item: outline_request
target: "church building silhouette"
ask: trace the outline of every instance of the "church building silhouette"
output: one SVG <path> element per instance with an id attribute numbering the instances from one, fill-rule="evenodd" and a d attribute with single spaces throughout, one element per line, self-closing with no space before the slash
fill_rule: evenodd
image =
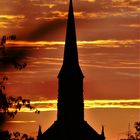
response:
<path id="1" fill-rule="evenodd" d="M 42 135 L 41 133 L 39 140 L 105 140 L 104 131 L 103 127 L 102 130 L 101 134 L 98 134 L 84 119 L 84 109 L 83 88 L 83 80 L 84 76 L 79 65 L 78 56 L 77 44 L 76 37 L 76 33 L 74 16 L 73 9 L 72 0 L 70 0 L 69 10 L 68 17 L 66 35 L 64 54 L 63 64 L 61 69 L 58 75 L 58 84 L 59 90 L 58 88 L 59 95 L 58 93 L 57 114 L 57 119 L 51 127 L 46 130 Z"/>

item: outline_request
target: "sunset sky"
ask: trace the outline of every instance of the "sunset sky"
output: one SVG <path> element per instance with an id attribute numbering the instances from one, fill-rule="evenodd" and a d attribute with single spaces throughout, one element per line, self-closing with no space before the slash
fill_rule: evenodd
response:
<path id="1" fill-rule="evenodd" d="M 140 47 L 140 4 L 139 0 L 73 0 L 75 15 L 79 57 L 80 65 L 85 77 L 84 82 L 85 114 L 87 121 L 100 133 L 101 126 L 105 124 L 107 140 L 117 140 L 118 132 L 127 131 L 127 126 L 129 122 L 132 123 L 132 128 L 134 122 L 140 120 L 140 64 Z M 0 79 L 3 75 L 7 75 L 9 79 L 6 85 L 6 94 L 16 96 L 20 95 L 31 99 L 33 104 L 39 108 L 42 112 L 38 117 L 34 115 L 33 116 L 26 110 L 22 111 L 23 115 L 19 114 L 12 122 L 7 122 L 5 129 L 10 127 L 10 131 L 18 128 L 25 133 L 25 127 L 30 121 L 31 125 L 30 134 L 32 128 L 37 129 L 38 124 L 42 124 L 43 131 L 49 127 L 51 123 L 55 120 L 56 116 L 57 84 L 57 76 L 62 64 L 65 38 L 67 15 L 69 0 L 0 0 L 0 39 L 3 35 L 7 35 L 15 34 L 17 37 L 16 41 L 7 41 L 7 52 L 9 56 L 18 55 L 20 56 L 20 62 L 27 62 L 27 67 L 20 71 L 9 65 L 0 62 Z M 47 116 L 46 120 L 42 121 L 45 112 Z M 0 55 L 0 60 L 2 59 L 2 55 Z"/>

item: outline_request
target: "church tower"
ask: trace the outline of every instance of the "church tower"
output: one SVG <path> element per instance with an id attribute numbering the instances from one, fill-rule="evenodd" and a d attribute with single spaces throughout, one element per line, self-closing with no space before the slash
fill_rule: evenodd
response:
<path id="1" fill-rule="evenodd" d="M 78 56 L 77 44 L 76 37 L 76 33 L 74 16 L 72 0 L 70 0 L 69 10 L 68 17 L 66 35 L 65 45 L 64 52 L 63 64 L 60 71 L 58 75 L 58 92 L 57 115 L 57 119 L 51 127 L 42 134 L 41 139 L 42 140 L 73 140 L 105 140 L 104 131 L 102 128 L 102 134 L 98 134 L 84 119 L 84 109 L 83 88 L 83 80 L 84 76 L 79 65 Z"/>
<path id="2" fill-rule="evenodd" d="M 76 39 L 76 34 L 74 16 L 73 11 L 72 0 L 70 0 L 69 12 L 68 17 L 67 27 L 66 36 L 65 46 L 63 63 L 62 67 L 58 75 L 59 86 L 58 105 L 58 120 L 64 120 L 69 122 L 74 121 L 75 123 L 84 120 L 84 114 L 83 87 L 83 79 L 84 77 L 79 65 L 78 58 L 78 53 Z"/>

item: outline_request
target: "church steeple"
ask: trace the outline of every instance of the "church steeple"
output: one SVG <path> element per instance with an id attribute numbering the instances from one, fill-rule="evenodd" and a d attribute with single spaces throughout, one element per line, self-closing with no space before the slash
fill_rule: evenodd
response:
<path id="1" fill-rule="evenodd" d="M 41 140 L 60 140 L 58 139 L 65 140 L 70 140 L 74 139 L 79 140 L 104 140 L 104 132 L 102 128 L 102 133 L 100 136 L 84 119 L 84 108 L 83 87 L 83 79 L 84 77 L 79 65 L 78 58 L 78 52 L 76 40 L 76 33 L 74 15 L 73 9 L 72 0 L 70 0 L 70 1 L 67 26 L 66 35 L 64 54 L 64 58 L 62 67 L 58 75 L 58 92 L 57 115 L 57 119 L 49 129 L 44 132 L 41 138 Z"/>
<path id="2" fill-rule="evenodd" d="M 75 22 L 73 8 L 72 0 L 70 0 L 69 11 L 68 16 L 67 27 L 66 34 L 65 45 L 64 54 L 63 65 L 61 69 L 59 74 L 58 75 L 59 79 L 62 76 L 77 76 L 84 77 L 82 72 L 79 66 L 78 55 L 77 45 L 76 34 Z"/>
<path id="3" fill-rule="evenodd" d="M 83 93 L 83 77 L 84 77 L 79 65 L 78 58 L 78 53 L 76 39 L 76 34 L 75 25 L 74 14 L 73 9 L 72 0 L 70 0 L 69 10 L 68 17 L 66 35 L 65 47 L 64 52 L 64 58 L 62 67 L 58 75 L 59 82 L 59 86 L 58 105 L 58 119 L 61 120 L 65 119 L 70 121 L 71 120 L 73 121 L 80 120 L 80 121 L 84 119 L 84 112 Z M 71 114 L 76 114 L 74 115 Z"/>

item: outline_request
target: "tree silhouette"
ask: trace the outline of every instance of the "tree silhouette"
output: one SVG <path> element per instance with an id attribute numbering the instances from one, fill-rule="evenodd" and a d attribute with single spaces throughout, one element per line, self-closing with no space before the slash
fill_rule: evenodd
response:
<path id="1" fill-rule="evenodd" d="M 136 130 L 135 134 L 136 140 L 140 140 L 140 120 L 139 122 L 135 122 L 134 126 Z"/>
<path id="2" fill-rule="evenodd" d="M 0 134 L 0 139 L 3 140 L 10 140 L 11 136 L 12 135 L 8 132 L 10 131 L 1 131 Z"/>
<path id="3" fill-rule="evenodd" d="M 20 70 L 26 67 L 28 65 L 24 62 L 25 63 L 19 63 L 18 61 L 18 57 L 16 56 L 11 56 L 11 57 L 7 54 L 6 49 L 6 44 L 7 40 L 15 40 L 16 39 L 16 35 L 12 35 L 8 36 L 4 35 L 4 37 L 3 35 L 0 41 L 0 50 L 2 53 L 2 55 L 0 59 L 0 62 L 5 63 L 5 65 L 13 65 L 15 68 Z"/>
<path id="4" fill-rule="evenodd" d="M 30 137 L 26 134 L 25 134 L 21 136 L 19 132 L 15 132 L 12 134 L 7 131 L 3 131 L 1 130 L 2 126 L 4 123 L 7 117 L 14 118 L 18 111 L 20 111 L 22 107 L 27 108 L 28 108 L 35 111 L 35 113 L 41 113 L 35 107 L 31 106 L 30 101 L 29 99 L 24 99 L 24 98 L 20 96 L 16 97 L 10 96 L 8 97 L 5 93 L 5 83 L 7 82 L 8 78 L 9 77 L 6 76 L 2 77 L 2 80 L 0 80 L 0 140 L 19 140 L 19 136 L 20 138 L 20 140 L 34 140 L 34 139 Z M 3 63 L 5 65 L 13 65 L 16 69 L 20 70 L 26 67 L 28 65 L 25 63 L 19 63 L 18 58 L 16 55 L 10 57 L 6 51 L 6 41 L 9 40 L 15 40 L 16 38 L 15 34 L 10 36 L 3 36 L 0 41 L 0 51 L 2 56 L 0 58 L 0 63 Z"/>
<path id="5" fill-rule="evenodd" d="M 0 41 L 0 48 L 3 54 L 5 54 L 6 41 L 9 40 L 15 40 L 16 39 L 16 35 L 11 35 L 9 36 L 3 35 Z"/>
<path id="6" fill-rule="evenodd" d="M 11 97 L 13 96 L 7 97 L 5 93 L 4 94 L 5 87 L 5 83 L 8 79 L 7 75 L 6 77 L 5 75 L 0 82 L 0 112 L 4 113 L 2 114 L 7 114 L 10 118 L 14 118 L 14 117 L 21 108 L 24 107 L 28 108 L 32 110 L 36 109 L 34 107 L 30 105 L 30 100 L 28 99 L 23 99 L 21 96 L 17 97 Z M 28 65 L 25 63 L 21 64 L 17 62 L 16 57 L 7 57 L 7 54 L 5 49 L 6 47 L 6 41 L 9 40 L 14 40 L 16 39 L 16 35 L 12 35 L 8 36 L 4 35 L 4 37 L 3 35 L 0 41 L 0 50 L 1 50 L 3 55 L 3 59 L 0 59 L 0 61 L 6 62 L 8 61 L 9 63 L 7 64 L 13 64 L 15 68 L 19 69 L 20 70 L 26 67 Z M 39 111 L 37 110 L 34 111 L 37 113 L 39 113 Z"/>
<path id="7" fill-rule="evenodd" d="M 35 113 L 39 113 L 39 112 L 35 107 L 31 106 L 30 101 L 29 99 L 25 99 L 20 96 L 16 97 L 12 97 L 12 96 L 7 97 L 5 93 L 4 94 L 5 87 L 4 82 L 8 80 L 8 77 L 4 76 L 2 81 L 0 83 L 1 83 L 0 88 L 0 111 L 4 113 L 5 114 L 7 114 L 10 118 L 14 118 L 14 117 L 17 113 L 17 112 L 21 110 L 22 107 L 25 107 L 30 109 L 31 110 L 35 110 Z"/>
<path id="8" fill-rule="evenodd" d="M 1 132 L 0 133 L 0 140 L 34 140 L 34 138 L 29 136 L 29 135 L 26 134 L 22 134 L 19 132 L 18 131 L 11 133 L 8 131 L 3 131 Z"/>
<path id="9" fill-rule="evenodd" d="M 122 140 L 140 140 L 140 121 L 134 123 L 135 133 L 134 134 L 130 133 L 128 136 L 128 138 L 124 139 L 119 139 Z"/>

